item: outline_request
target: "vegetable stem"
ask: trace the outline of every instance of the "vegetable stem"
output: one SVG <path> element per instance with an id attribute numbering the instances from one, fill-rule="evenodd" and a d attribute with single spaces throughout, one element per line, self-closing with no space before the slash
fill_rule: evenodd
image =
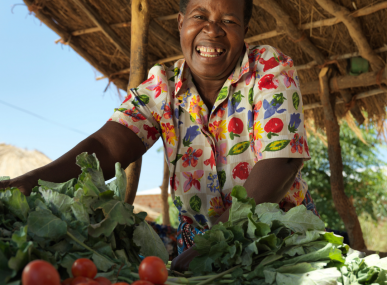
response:
<path id="1" fill-rule="evenodd" d="M 224 276 L 225 275 L 232 272 L 233 271 L 238 268 L 242 266 L 241 265 L 237 265 L 239 266 L 236 266 L 217 275 L 215 275 L 212 277 L 208 279 L 201 282 L 197 283 L 197 285 L 203 285 L 208 284 L 213 281 Z"/>

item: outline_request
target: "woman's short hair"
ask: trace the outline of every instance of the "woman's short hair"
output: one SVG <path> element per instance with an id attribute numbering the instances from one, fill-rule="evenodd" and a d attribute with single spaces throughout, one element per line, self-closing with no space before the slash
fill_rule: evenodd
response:
<path id="1" fill-rule="evenodd" d="M 244 25 L 246 26 L 249 22 L 252 16 L 253 4 L 253 0 L 244 0 Z M 180 13 L 181 11 L 184 15 L 185 14 L 187 6 L 190 0 L 180 0 Z"/>

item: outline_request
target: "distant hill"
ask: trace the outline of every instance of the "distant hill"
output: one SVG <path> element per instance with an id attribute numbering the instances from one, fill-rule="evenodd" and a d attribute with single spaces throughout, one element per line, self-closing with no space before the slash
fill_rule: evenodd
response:
<path id="1" fill-rule="evenodd" d="M 16 146 L 0 143 L 0 176 L 9 176 L 12 178 L 19 176 L 32 170 L 43 166 L 51 162 L 49 158 L 41 152 L 36 150 L 32 150 L 32 151 L 15 147 Z"/>

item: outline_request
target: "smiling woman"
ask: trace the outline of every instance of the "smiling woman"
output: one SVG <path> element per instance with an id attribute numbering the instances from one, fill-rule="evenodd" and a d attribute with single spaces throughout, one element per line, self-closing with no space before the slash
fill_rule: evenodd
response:
<path id="1" fill-rule="evenodd" d="M 73 167 L 74 156 L 82 152 L 97 153 L 106 179 L 114 175 L 114 163 L 118 161 L 125 167 L 142 156 L 161 137 L 164 145 L 174 203 L 179 210 L 178 245 L 179 256 L 172 264 L 173 269 L 185 271 L 196 252 L 192 250 L 194 236 L 203 233 L 213 226 L 228 219 L 229 209 L 232 204 L 231 191 L 235 186 L 244 186 L 248 194 L 258 204 L 266 202 L 278 203 L 284 211 L 302 203 L 317 216 L 318 214 L 301 175 L 303 161 L 309 159 L 309 150 L 305 134 L 303 107 L 298 77 L 292 59 L 273 47 L 267 45 L 250 46 L 243 41 L 248 30 L 252 1 L 228 0 L 191 0 L 181 2 L 181 11 L 178 16 L 178 25 L 184 58 L 168 68 L 157 64 L 150 69 L 148 79 L 135 88 L 131 89 L 123 102 L 103 127 L 62 157 L 45 167 L 1 185 L 20 187 L 27 195 L 38 178 L 56 182 L 65 181 L 77 175 L 79 170 Z"/>

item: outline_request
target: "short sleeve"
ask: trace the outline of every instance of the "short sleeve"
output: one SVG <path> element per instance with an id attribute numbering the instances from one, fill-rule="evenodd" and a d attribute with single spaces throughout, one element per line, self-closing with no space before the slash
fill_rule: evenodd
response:
<path id="1" fill-rule="evenodd" d="M 304 124 L 304 116 L 302 99 L 297 72 L 294 66 L 291 58 L 285 55 L 280 51 L 270 46 L 260 46 L 262 54 L 256 66 L 256 81 L 254 85 L 253 106 L 254 120 L 253 132 L 255 153 L 257 160 L 281 157 L 290 157 L 310 159 Z"/>
<path id="2" fill-rule="evenodd" d="M 149 70 L 148 79 L 136 88 L 131 89 L 129 93 L 118 109 L 114 109 L 116 110 L 109 120 L 122 124 L 133 131 L 142 141 L 147 149 L 148 149 L 157 141 L 161 134 L 160 120 L 162 115 L 162 104 L 169 92 L 168 82 L 165 69 L 162 65 L 156 65 Z"/>

